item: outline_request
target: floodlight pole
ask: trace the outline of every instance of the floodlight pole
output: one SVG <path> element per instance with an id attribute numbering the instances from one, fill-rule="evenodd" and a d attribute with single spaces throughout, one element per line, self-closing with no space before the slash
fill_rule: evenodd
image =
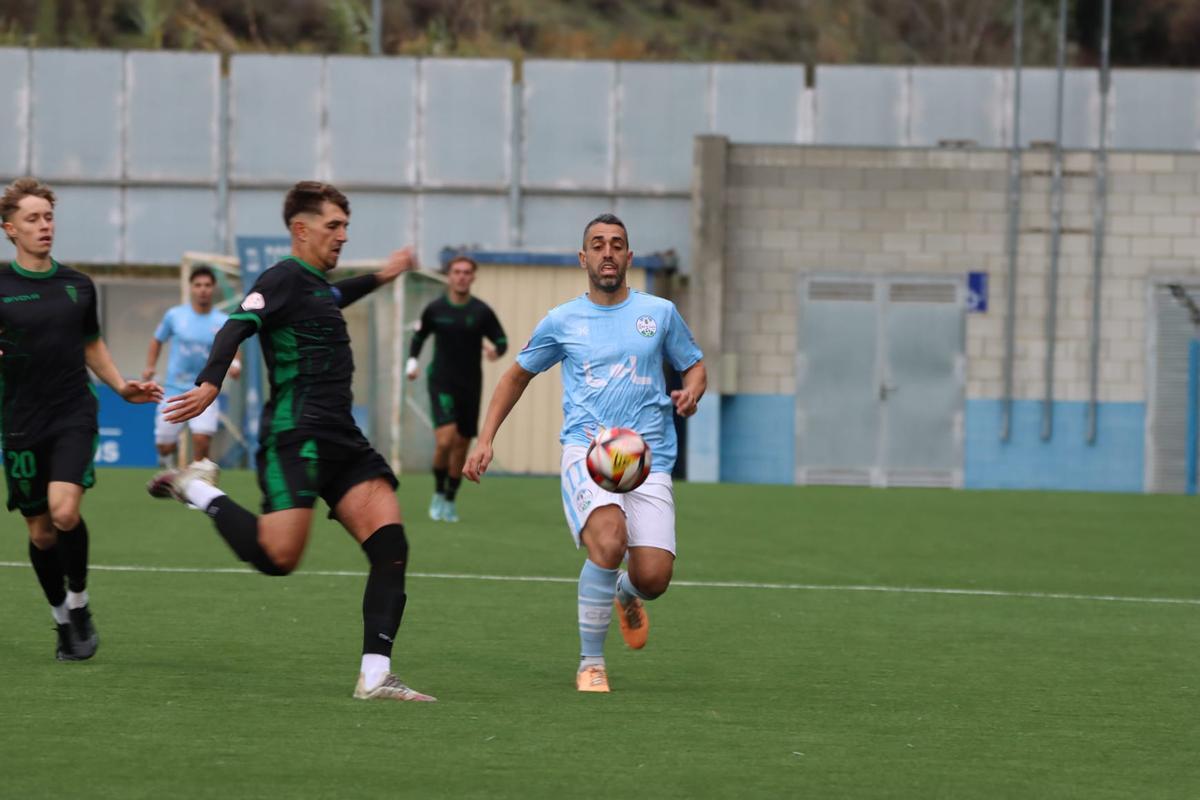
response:
<path id="1" fill-rule="evenodd" d="M 1016 306 L 1017 301 L 1018 245 L 1021 198 L 1021 137 L 1020 130 L 1021 72 L 1023 57 L 1023 0 L 1015 0 L 1013 43 L 1014 52 L 1013 75 L 1014 83 L 1007 200 L 1008 210 L 1008 225 L 1006 243 L 1008 260 L 1004 333 L 1003 390 L 1001 430 L 1000 437 L 1002 442 L 1007 442 L 1011 439 L 1013 410 Z"/>
<path id="2" fill-rule="evenodd" d="M 370 47 L 370 54 L 377 56 L 382 54 L 382 27 L 383 15 L 382 0 L 372 0 L 372 17 Z"/>

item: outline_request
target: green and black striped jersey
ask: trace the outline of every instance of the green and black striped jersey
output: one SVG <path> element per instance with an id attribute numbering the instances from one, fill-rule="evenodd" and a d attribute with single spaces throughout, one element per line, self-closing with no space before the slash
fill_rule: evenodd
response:
<path id="1" fill-rule="evenodd" d="M 85 346 L 100 337 L 95 286 L 89 277 L 55 261 L 47 272 L 26 271 L 15 262 L 0 267 L 0 403 L 2 446 L 12 449 L 23 449 L 68 429 L 96 429 L 98 403 L 86 369 Z"/>
<path id="2" fill-rule="evenodd" d="M 348 330 L 341 309 L 379 285 L 374 275 L 365 275 L 331 284 L 322 271 L 291 255 L 264 272 L 217 337 L 208 363 L 196 380 L 197 385 L 207 382 L 220 386 L 237 343 L 257 331 L 268 373 L 270 396 L 263 410 L 260 439 L 265 442 L 291 431 L 333 439 L 361 436 L 352 416 L 352 378 L 354 366 Z M 228 327 L 237 335 L 223 335 Z"/>

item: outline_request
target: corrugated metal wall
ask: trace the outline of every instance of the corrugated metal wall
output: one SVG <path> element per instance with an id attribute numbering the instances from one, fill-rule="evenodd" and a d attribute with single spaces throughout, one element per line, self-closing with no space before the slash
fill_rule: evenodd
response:
<path id="1" fill-rule="evenodd" d="M 35 173 L 59 189 L 61 230 L 55 254 L 74 263 L 170 264 L 186 250 L 231 252 L 232 236 L 282 233 L 281 191 L 296 180 L 313 177 L 335 181 L 351 194 L 355 218 L 347 258 L 378 258 L 403 242 L 415 241 L 429 264 L 444 245 L 555 250 L 574 240 L 579 224 L 604 209 L 635 219 L 643 251 L 674 249 L 688 271 L 692 139 L 698 133 L 721 133 L 743 142 L 921 146 L 963 138 L 991 148 L 1007 144 L 1012 78 L 1004 69 L 819 66 L 809 88 L 802 65 L 690 64 L 536 60 L 526 61 L 518 84 L 510 61 L 262 55 L 231 56 L 224 75 L 220 57 L 212 54 L 0 49 L 0 114 L 14 123 L 0 160 L 0 178 Z M 1200 72 L 1115 71 L 1109 140 L 1117 148 L 1192 150 L 1200 146 Z M 1097 142 L 1098 80 L 1094 71 L 1073 70 L 1067 75 L 1066 147 L 1089 147 Z M 1027 140 L 1048 140 L 1053 128 L 1053 71 L 1035 68 L 1024 72 L 1022 131 Z"/>

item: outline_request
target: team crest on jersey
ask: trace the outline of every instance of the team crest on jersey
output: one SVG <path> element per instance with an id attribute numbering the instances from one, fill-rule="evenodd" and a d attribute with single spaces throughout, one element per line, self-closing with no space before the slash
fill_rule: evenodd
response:
<path id="1" fill-rule="evenodd" d="M 657 331 L 657 323 L 652 317 L 646 315 L 639 317 L 636 321 L 636 328 L 638 333 L 643 336 L 649 338 L 654 336 Z"/>
<path id="2" fill-rule="evenodd" d="M 246 296 L 240 307 L 244 310 L 251 311 L 262 310 L 265 306 L 265 298 L 260 292 L 253 292 Z"/>
<path id="3" fill-rule="evenodd" d="M 77 292 L 76 288 L 72 285 L 66 285 L 65 290 L 72 302 L 77 302 Z"/>
<path id="4" fill-rule="evenodd" d="M 593 500 L 590 490 L 586 486 L 577 492 L 574 499 L 574 503 L 577 511 L 581 514 L 587 511 Z"/>

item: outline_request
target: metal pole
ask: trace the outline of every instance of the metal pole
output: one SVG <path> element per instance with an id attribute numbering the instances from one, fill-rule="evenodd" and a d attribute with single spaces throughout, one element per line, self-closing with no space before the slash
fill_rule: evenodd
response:
<path id="1" fill-rule="evenodd" d="M 382 54 L 382 29 L 383 15 L 382 0 L 372 0 L 372 16 L 370 50 L 370 54 L 377 56 Z"/>
<path id="2" fill-rule="evenodd" d="M 1096 180 L 1093 229 L 1093 287 L 1089 363 L 1089 401 L 1087 419 L 1087 444 L 1094 444 L 1097 438 L 1100 355 L 1102 266 L 1106 231 L 1107 201 L 1107 116 L 1110 82 L 1110 50 L 1111 0 L 1104 0 L 1101 49 L 1100 86 L 1100 120 L 1099 145 L 1096 157 Z"/>
<path id="3" fill-rule="evenodd" d="M 1058 277 L 1061 246 L 1063 195 L 1062 139 L 1064 94 L 1067 1 L 1059 1 L 1055 137 L 1053 153 L 1051 197 L 1051 228 L 1050 261 L 1046 284 L 1047 311 L 1045 328 L 1046 352 L 1044 371 L 1045 390 L 1042 410 L 1041 435 L 1042 440 L 1049 440 L 1053 434 L 1053 415 L 1057 318 Z"/>
<path id="4" fill-rule="evenodd" d="M 1021 201 L 1021 151 L 1020 118 L 1021 79 L 1023 36 L 1023 0 L 1016 0 L 1014 6 L 1014 85 L 1012 117 L 1013 121 L 1009 157 L 1007 253 L 1008 261 L 1006 296 L 1006 313 L 1004 331 L 1003 391 L 1001 433 L 1001 441 L 1008 442 L 1011 436 L 1012 411 L 1014 388 L 1015 335 L 1018 263 L 1018 242 Z"/>

